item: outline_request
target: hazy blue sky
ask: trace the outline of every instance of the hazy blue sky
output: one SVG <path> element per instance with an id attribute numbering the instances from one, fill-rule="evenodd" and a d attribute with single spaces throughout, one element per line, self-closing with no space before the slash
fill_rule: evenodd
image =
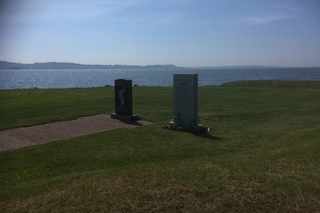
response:
<path id="1" fill-rule="evenodd" d="M 58 61 L 59 62 L 72 62 L 86 64 L 129 64 L 133 65 L 164 64 L 174 64 L 178 66 L 210 66 L 255 65 L 288 66 L 292 67 L 303 66 L 320 66 L 320 0 L 0 0 L 0 60 L 25 63 Z"/>

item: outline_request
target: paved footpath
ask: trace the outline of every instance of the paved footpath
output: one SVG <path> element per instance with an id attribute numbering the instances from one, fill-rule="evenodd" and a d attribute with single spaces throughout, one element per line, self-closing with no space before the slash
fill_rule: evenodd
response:
<path id="1" fill-rule="evenodd" d="M 83 117 L 75 120 L 59 122 L 29 127 L 25 127 L 11 130 L 0 131 L 0 152 L 3 151 L 41 144 L 64 139 L 100 132 L 108 131 L 113 129 L 124 128 L 131 128 L 139 126 L 151 124 L 150 122 L 145 121 L 127 122 L 123 122 L 116 119 L 113 119 L 109 116 L 111 115 L 103 114 L 96 115 L 87 117 Z"/>

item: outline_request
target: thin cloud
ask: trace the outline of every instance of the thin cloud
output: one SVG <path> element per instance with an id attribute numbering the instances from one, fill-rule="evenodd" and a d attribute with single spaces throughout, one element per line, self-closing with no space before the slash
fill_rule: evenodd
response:
<path id="1" fill-rule="evenodd" d="M 292 11 L 299 11 L 304 9 L 300 7 L 296 7 L 285 5 L 274 5 L 274 8 L 281 10 Z"/>
<path id="2" fill-rule="evenodd" d="M 173 14 L 174 15 L 169 15 L 165 17 L 161 20 L 160 19 L 160 23 L 167 24 L 176 23 L 180 21 L 182 17 L 181 15 L 177 15 Z"/>
<path id="3" fill-rule="evenodd" d="M 52 21 L 56 22 L 67 21 L 77 21 L 87 19 L 91 19 L 106 15 L 111 13 L 143 3 L 146 0 L 126 0 L 122 1 L 112 0 L 85 0 L 80 3 L 75 0 L 66 1 L 60 0 L 49 0 L 45 1 L 37 0 L 31 0 L 23 2 L 16 0 L 12 0 L 7 4 L 0 4 L 5 8 L 0 8 L 0 22 L 7 23 L 8 25 L 13 24 L 26 24 L 39 21 L 39 20 L 46 21 Z"/>
<path id="4" fill-rule="evenodd" d="M 291 16 L 279 15 L 271 15 L 273 16 L 256 17 L 250 16 L 252 17 L 246 17 L 244 20 L 245 23 L 249 25 L 256 25 L 265 24 L 276 21 L 288 19 L 292 18 Z"/>

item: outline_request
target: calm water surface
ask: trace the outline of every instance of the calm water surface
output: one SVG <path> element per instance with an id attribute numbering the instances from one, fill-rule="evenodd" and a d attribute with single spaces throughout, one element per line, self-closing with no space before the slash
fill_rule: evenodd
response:
<path id="1" fill-rule="evenodd" d="M 235 68 L 229 69 L 225 68 L 221 69 L 216 68 L 210 69 L 182 69 L 178 69 L 94 69 L 90 70 L 86 69 L 37 69 L 15 70 L 0 70 L 0 89 L 33 88 L 72 88 L 77 87 L 81 88 L 102 86 L 109 85 L 114 86 L 114 79 L 124 78 L 131 79 L 134 84 L 149 86 L 173 86 L 173 73 L 198 73 L 198 82 L 200 86 L 207 85 L 220 85 L 227 82 L 243 80 L 320 80 L 320 68 Z"/>

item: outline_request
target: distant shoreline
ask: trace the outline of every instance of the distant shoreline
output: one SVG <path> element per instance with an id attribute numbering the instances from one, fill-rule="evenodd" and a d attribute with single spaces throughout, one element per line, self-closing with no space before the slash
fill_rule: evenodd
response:
<path id="1" fill-rule="evenodd" d="M 318 67 L 292 67 L 270 66 L 255 65 L 235 66 L 210 66 L 188 67 L 180 67 L 172 64 L 156 65 L 144 65 L 146 66 L 138 65 L 127 65 L 117 64 L 113 65 L 109 64 L 104 65 L 100 64 L 82 64 L 67 62 L 41 62 L 43 63 L 36 62 L 31 64 L 25 63 L 18 63 L 14 62 L 0 61 L 0 69 L 10 69 L 14 70 L 19 69 L 227 69 L 248 68 L 248 69 L 252 68 L 256 69 L 261 68 L 320 68 Z"/>
<path id="2" fill-rule="evenodd" d="M 81 64 L 66 62 L 49 62 L 39 63 L 27 64 L 11 62 L 4 61 L 0 61 L 0 69 L 140 69 L 161 68 L 159 69 L 180 68 L 176 66 L 170 64 L 164 65 L 148 65 L 144 66 L 136 65 L 125 65 L 119 64 L 113 65 L 109 65 L 87 64 Z"/>

